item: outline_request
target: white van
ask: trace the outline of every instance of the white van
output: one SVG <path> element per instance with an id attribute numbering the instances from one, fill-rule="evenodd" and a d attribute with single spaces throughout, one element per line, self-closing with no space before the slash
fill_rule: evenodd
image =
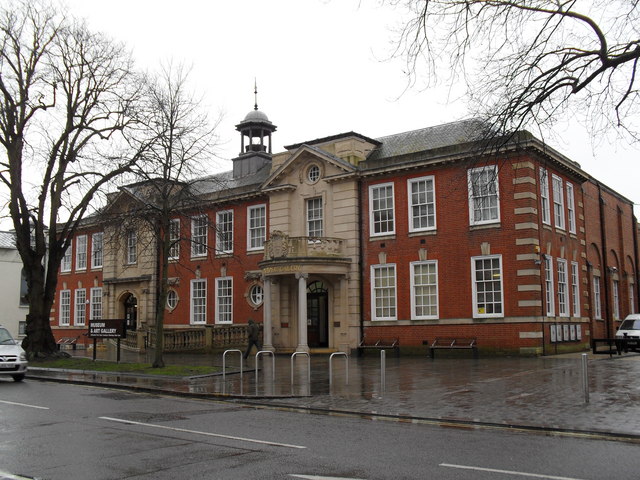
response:
<path id="1" fill-rule="evenodd" d="M 629 314 L 623 321 L 616 333 L 616 338 L 640 339 L 640 314 Z"/>

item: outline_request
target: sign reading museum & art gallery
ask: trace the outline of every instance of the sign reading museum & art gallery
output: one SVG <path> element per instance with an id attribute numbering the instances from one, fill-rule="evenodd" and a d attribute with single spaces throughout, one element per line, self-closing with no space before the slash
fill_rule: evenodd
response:
<path id="1" fill-rule="evenodd" d="M 89 320 L 89 327 L 88 336 L 91 338 L 126 338 L 125 319 L 102 319 L 100 320 Z"/>

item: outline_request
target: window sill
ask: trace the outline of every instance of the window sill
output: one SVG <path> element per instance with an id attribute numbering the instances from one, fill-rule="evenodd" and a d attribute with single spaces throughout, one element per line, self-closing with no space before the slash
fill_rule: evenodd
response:
<path id="1" fill-rule="evenodd" d="M 427 230 L 413 231 L 409 232 L 408 235 L 411 239 L 411 237 L 428 236 L 433 236 L 437 235 L 437 229 L 429 229 L 431 230 Z"/>
<path id="2" fill-rule="evenodd" d="M 375 236 L 370 236 L 369 239 L 370 242 L 383 241 L 390 240 L 394 240 L 396 239 L 396 235 L 397 234 L 393 233 L 392 234 L 388 234 Z"/>
<path id="3" fill-rule="evenodd" d="M 478 224 L 474 224 L 469 226 L 470 231 L 480 230 L 491 229 L 496 229 L 501 228 L 501 222 L 494 222 L 496 223 Z"/>

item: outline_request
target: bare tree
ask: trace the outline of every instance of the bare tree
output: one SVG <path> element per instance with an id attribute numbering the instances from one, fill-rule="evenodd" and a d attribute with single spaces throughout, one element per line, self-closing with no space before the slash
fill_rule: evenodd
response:
<path id="1" fill-rule="evenodd" d="M 147 136 L 135 148 L 146 153 L 133 171 L 139 182 L 135 185 L 125 187 L 135 200 L 134 206 L 125 213 L 128 222 L 145 223 L 151 234 L 151 245 L 155 244 L 155 251 L 158 264 L 155 318 L 155 350 L 153 367 L 164 367 L 163 339 L 165 308 L 169 286 L 168 272 L 171 253 L 184 236 L 172 224 L 172 220 L 196 212 L 201 202 L 194 184 L 198 182 L 205 170 L 204 166 L 214 158 L 213 149 L 217 140 L 215 133 L 218 122 L 212 123 L 203 108 L 201 99 L 195 97 L 188 89 L 188 71 L 183 67 L 170 64 L 163 67 L 157 78 L 147 84 L 144 124 Z"/>
<path id="2" fill-rule="evenodd" d="M 419 78 L 422 66 L 426 66 L 429 80 L 440 79 L 445 71 L 452 74 L 448 81 L 465 80 L 472 103 L 472 108 L 499 132 L 513 131 L 522 127 L 542 125 L 549 126 L 562 114 L 583 115 L 593 132 L 612 129 L 628 134 L 634 140 L 639 140 L 640 126 L 637 122 L 639 99 L 637 78 L 640 55 L 640 7 L 636 0 L 591 1 L 567 0 L 387 0 L 382 3 L 405 6 L 410 10 L 409 19 L 399 32 L 396 54 L 407 61 L 407 72 L 414 83 Z"/>
<path id="3" fill-rule="evenodd" d="M 0 141 L 7 155 L 0 163 L 0 181 L 8 193 L 8 209 L 16 234 L 16 244 L 24 266 L 28 288 L 29 309 L 23 346 L 31 357 L 54 354 L 56 347 L 49 320 L 56 289 L 58 269 L 78 225 L 87 213 L 97 192 L 135 164 L 138 156 L 125 149 L 123 135 L 133 122 L 133 110 L 138 98 L 139 83 L 134 76 L 130 57 L 123 47 L 89 31 L 83 23 L 75 21 L 44 1 L 17 0 L 1 2 L 0 11 Z"/>

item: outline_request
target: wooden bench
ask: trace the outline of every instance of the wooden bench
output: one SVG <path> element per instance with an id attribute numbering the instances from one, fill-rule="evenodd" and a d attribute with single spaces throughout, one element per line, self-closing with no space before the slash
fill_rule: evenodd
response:
<path id="1" fill-rule="evenodd" d="M 476 359 L 478 355 L 477 342 L 477 338 L 464 338 L 442 337 L 437 337 L 431 344 L 429 347 L 429 354 L 431 358 L 435 358 L 435 350 L 440 349 L 469 349 L 473 350 L 473 355 Z"/>
<path id="2" fill-rule="evenodd" d="M 396 356 L 399 356 L 399 338 L 393 338 L 375 337 L 367 338 L 365 335 L 358 346 L 358 355 L 361 356 L 365 350 L 388 350 L 392 349 L 395 350 Z"/>
<path id="3" fill-rule="evenodd" d="M 58 351 L 59 350 L 60 350 L 62 345 L 72 345 L 73 350 L 76 350 L 76 346 L 77 342 L 80 337 L 81 336 L 76 336 L 78 337 L 63 337 L 57 340 Z"/>

